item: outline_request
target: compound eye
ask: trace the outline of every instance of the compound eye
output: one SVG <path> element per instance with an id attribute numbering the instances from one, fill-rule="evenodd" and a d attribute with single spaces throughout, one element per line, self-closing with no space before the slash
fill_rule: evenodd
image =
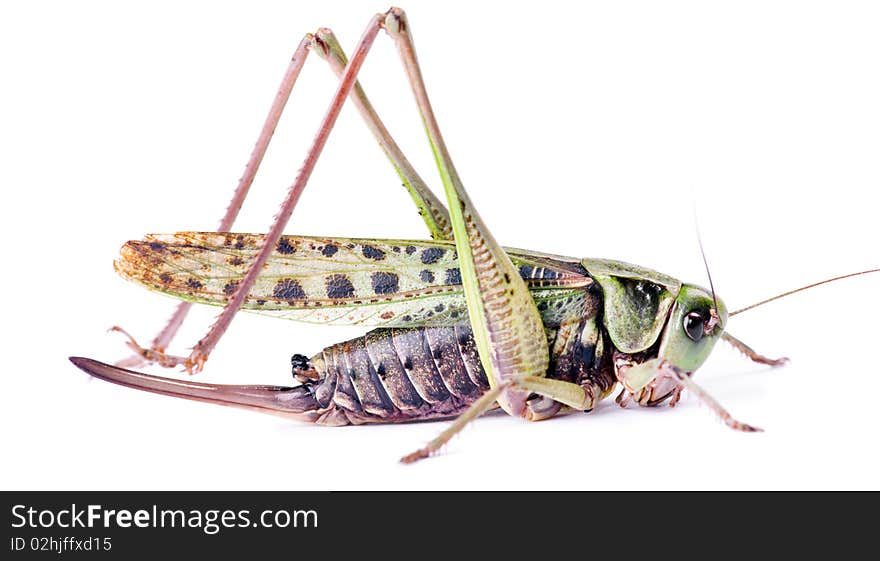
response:
<path id="1" fill-rule="evenodd" d="M 683 327 L 687 335 L 692 341 L 697 342 L 701 340 L 705 332 L 706 316 L 702 313 L 694 310 L 686 315 L 683 321 Z"/>

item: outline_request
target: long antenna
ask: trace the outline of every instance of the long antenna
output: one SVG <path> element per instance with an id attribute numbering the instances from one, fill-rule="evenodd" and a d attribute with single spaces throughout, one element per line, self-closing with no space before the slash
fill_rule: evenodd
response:
<path id="1" fill-rule="evenodd" d="M 832 278 L 818 282 L 792 290 L 783 293 L 729 313 L 728 316 L 731 317 L 746 311 L 753 309 L 757 307 L 779 299 L 817 286 L 844 279 L 866 274 L 880 272 L 880 268 L 876 269 L 871 269 Z"/>
<path id="2" fill-rule="evenodd" d="M 720 320 L 718 313 L 718 304 L 713 282 L 702 242 L 696 208 L 696 204 L 694 204 L 694 219 L 698 243 L 704 265 L 709 282 L 713 301 L 713 307 L 710 311 L 710 319 L 706 323 L 704 327 L 706 334 L 711 333 Z"/>
<path id="3" fill-rule="evenodd" d="M 717 313 L 718 305 L 713 282 L 704 249 L 699 230 L 699 226 L 697 229 L 697 237 L 700 250 L 702 258 L 705 268 L 709 282 L 712 295 L 714 308 Z"/>

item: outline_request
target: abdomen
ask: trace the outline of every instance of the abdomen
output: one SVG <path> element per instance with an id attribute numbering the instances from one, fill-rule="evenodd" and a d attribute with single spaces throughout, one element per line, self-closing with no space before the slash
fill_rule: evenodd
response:
<path id="1" fill-rule="evenodd" d="M 453 327 L 429 327 L 405 329 L 376 329 L 363 336 L 328 347 L 310 359 L 310 367 L 317 371 L 319 377 L 304 384 L 314 396 L 320 412 L 317 423 L 334 425 L 425 420 L 457 416 L 489 389 L 488 379 L 479 359 L 472 331 L 467 324 Z M 593 385 L 602 393 L 614 382 L 605 378 L 601 348 L 585 352 L 581 344 L 565 344 L 563 337 L 571 343 L 579 342 L 582 334 L 597 329 L 595 318 L 585 318 L 572 330 L 548 330 L 551 347 L 559 353 L 552 356 L 548 377 Z"/>
<path id="2" fill-rule="evenodd" d="M 332 425 L 355 423 L 405 421 L 456 416 L 490 387 L 479 359 L 470 326 L 463 325 L 452 327 L 433 327 L 402 329 L 376 329 L 363 336 L 328 347 L 310 359 L 310 365 L 321 375 L 318 380 L 308 382 L 320 408 L 327 411 L 317 422 Z"/>

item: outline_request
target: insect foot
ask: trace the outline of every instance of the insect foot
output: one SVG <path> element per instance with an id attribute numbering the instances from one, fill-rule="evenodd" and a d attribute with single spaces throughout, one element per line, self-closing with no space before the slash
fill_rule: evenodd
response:
<path id="1" fill-rule="evenodd" d="M 162 348 L 147 348 L 143 347 L 125 330 L 119 326 L 113 326 L 108 331 L 121 333 L 127 338 L 126 345 L 135 352 L 136 355 L 119 361 L 115 365 L 122 367 L 132 367 L 156 364 L 166 368 L 171 368 L 183 364 L 187 372 L 193 373 L 188 365 L 188 358 L 166 354 Z"/>

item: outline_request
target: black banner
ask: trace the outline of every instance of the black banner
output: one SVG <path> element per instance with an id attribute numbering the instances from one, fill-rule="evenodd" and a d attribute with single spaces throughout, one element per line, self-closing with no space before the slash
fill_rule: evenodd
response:
<path id="1" fill-rule="evenodd" d="M 873 512 L 877 494 L 724 493 L 605 493 L 571 492 L 538 493 L 382 492 L 3 492 L 3 559 L 93 557 L 126 559 L 145 556 L 221 555 L 224 560 L 237 555 L 283 554 L 288 560 L 309 555 L 330 555 L 330 560 L 343 553 L 368 557 L 397 558 L 388 554 L 435 548 L 458 550 L 474 546 L 499 552 L 522 543 L 547 546 L 549 556 L 570 548 L 585 553 L 596 544 L 622 540 L 625 549 L 652 551 L 672 543 L 704 541 L 727 551 L 749 551 L 754 544 L 783 543 L 788 548 L 806 545 L 816 549 L 824 538 L 846 546 L 872 535 L 869 522 L 874 516 L 859 517 L 858 512 Z"/>

